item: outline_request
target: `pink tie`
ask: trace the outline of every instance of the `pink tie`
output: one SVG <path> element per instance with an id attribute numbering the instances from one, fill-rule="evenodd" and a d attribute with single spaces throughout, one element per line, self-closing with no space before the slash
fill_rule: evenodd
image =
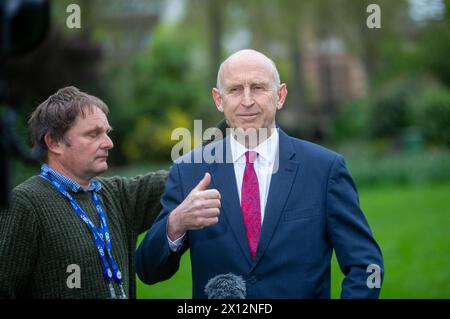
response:
<path id="1" fill-rule="evenodd" d="M 246 165 L 243 178 L 241 196 L 241 205 L 246 232 L 252 257 L 255 258 L 261 230 L 261 221 L 260 198 L 258 179 L 254 167 L 254 163 L 258 154 L 253 151 L 248 151 L 245 153 L 246 157 Z"/>

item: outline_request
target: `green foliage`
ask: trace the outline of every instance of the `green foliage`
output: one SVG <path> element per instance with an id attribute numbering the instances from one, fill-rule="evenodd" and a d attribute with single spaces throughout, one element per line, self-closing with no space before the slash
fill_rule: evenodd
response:
<path id="1" fill-rule="evenodd" d="M 174 109 L 167 112 L 167 121 L 161 122 L 155 118 L 148 116 L 142 116 L 138 117 L 134 124 L 133 132 L 126 139 L 122 146 L 122 150 L 128 160 L 132 163 L 144 162 L 149 159 L 160 161 L 171 161 L 171 150 L 174 144 L 179 142 L 171 140 L 172 131 L 177 128 L 188 128 L 191 132 L 192 120 L 188 114 L 180 110 Z M 190 141 L 192 146 L 192 141 Z"/>
<path id="2" fill-rule="evenodd" d="M 171 133 L 173 129 L 179 127 L 190 128 L 197 112 L 200 98 L 201 87 L 195 73 L 191 68 L 189 45 L 176 35 L 176 30 L 167 27 L 159 26 L 155 31 L 151 44 L 147 51 L 137 57 L 132 66 L 132 80 L 133 85 L 128 87 L 132 93 L 128 100 L 132 111 L 125 119 L 133 118 L 132 125 L 127 127 L 128 132 L 120 149 L 128 160 L 133 163 L 151 160 L 169 160 L 171 148 L 174 143 L 171 139 Z"/>
<path id="3" fill-rule="evenodd" d="M 413 103 L 416 114 L 416 125 L 420 127 L 427 141 L 431 143 L 445 145 L 450 147 L 450 90 L 443 88 L 436 88 L 427 90 L 416 99 Z"/>
<path id="4" fill-rule="evenodd" d="M 423 67 L 424 63 L 420 55 L 422 51 L 422 46 L 418 44 L 413 44 L 407 41 L 399 41 L 397 37 L 392 39 L 387 39 L 381 43 L 379 66 L 376 74 L 370 75 L 372 79 L 372 83 L 376 89 L 377 88 L 383 85 L 390 80 L 397 78 L 401 76 L 416 77 L 421 73 L 423 73 L 424 68 Z"/>
<path id="5" fill-rule="evenodd" d="M 385 184 L 418 184 L 450 180 L 450 153 L 442 151 L 430 151 L 426 153 L 410 154 L 402 153 L 377 157 L 356 157 L 346 156 L 346 161 L 354 179 L 358 187 L 362 187 Z M 360 153 L 364 153 L 363 148 Z"/>
<path id="6" fill-rule="evenodd" d="M 176 107 L 180 107 L 186 112 L 191 112 L 195 110 L 198 100 L 198 93 L 200 89 L 193 76 L 194 70 L 190 70 L 190 57 L 188 44 L 176 36 L 175 30 L 168 27 L 164 27 L 160 26 L 155 30 L 150 47 L 142 55 L 138 56 L 132 67 L 134 80 L 132 102 L 136 112 L 137 113 L 151 114 L 151 116 L 157 119 L 167 119 L 167 111 Z"/>
<path id="7" fill-rule="evenodd" d="M 418 54 L 419 58 L 422 63 L 422 68 L 430 72 L 445 85 L 450 86 L 450 58 L 449 60 L 450 52 L 450 17 L 446 20 L 437 22 L 431 24 L 426 28 L 423 31 L 420 36 L 420 41 L 421 45 Z M 450 7 L 446 9 L 450 12 Z"/>
<path id="8" fill-rule="evenodd" d="M 368 123 L 369 135 L 372 138 L 400 138 L 404 131 L 412 126 L 421 126 L 422 118 L 423 114 L 416 112 L 414 108 L 415 101 L 421 97 L 424 92 L 430 91 L 429 95 L 435 94 L 440 91 L 438 99 L 445 101 L 445 96 L 444 89 L 440 89 L 440 85 L 433 79 L 425 76 L 419 76 L 411 77 L 401 76 L 379 87 L 375 93 L 369 109 L 369 119 Z M 430 98 L 424 98 L 429 100 Z"/>
<path id="9" fill-rule="evenodd" d="M 366 137 L 368 133 L 367 132 L 368 120 L 369 122 L 368 114 L 370 106 L 368 99 L 360 99 L 358 100 L 350 101 L 341 106 L 340 110 L 334 123 L 334 136 L 338 141 L 350 138 L 361 137 Z"/>
<path id="10" fill-rule="evenodd" d="M 412 120 L 412 116 L 409 105 L 409 100 L 415 91 L 414 83 L 411 82 L 413 81 L 400 79 L 391 83 L 380 89 L 379 93 L 375 97 L 370 110 L 369 130 L 371 137 L 377 138 L 382 137 L 394 137 L 399 133 L 401 129 L 410 126 Z"/>
<path id="11" fill-rule="evenodd" d="M 419 152 L 425 144 L 439 146 L 450 146 L 450 90 L 429 79 L 419 77 L 417 78 L 401 78 L 380 87 L 373 100 L 365 99 L 356 100 L 348 102 L 342 106 L 334 123 L 334 142 L 343 142 L 349 139 L 358 140 L 362 139 L 381 140 L 389 141 L 397 150 L 401 149 L 408 152 Z"/>

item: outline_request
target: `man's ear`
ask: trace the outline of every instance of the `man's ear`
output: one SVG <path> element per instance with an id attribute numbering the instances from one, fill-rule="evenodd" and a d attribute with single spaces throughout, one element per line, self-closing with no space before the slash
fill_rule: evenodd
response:
<path id="1" fill-rule="evenodd" d="M 57 154 L 61 154 L 61 149 L 63 141 L 58 141 L 52 137 L 51 137 L 49 133 L 46 133 L 44 137 L 44 140 L 47 146 L 49 152 Z"/>
<path id="2" fill-rule="evenodd" d="M 222 98 L 220 92 L 217 88 L 213 88 L 212 91 L 212 97 L 218 110 L 221 112 L 223 112 L 222 102 Z"/>
<path id="3" fill-rule="evenodd" d="M 277 110 L 280 110 L 283 106 L 288 93 L 286 84 L 284 83 L 282 83 L 279 87 L 277 94 Z"/>

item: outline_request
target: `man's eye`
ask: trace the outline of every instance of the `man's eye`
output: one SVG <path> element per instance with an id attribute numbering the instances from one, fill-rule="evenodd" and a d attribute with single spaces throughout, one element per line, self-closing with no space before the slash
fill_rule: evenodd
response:
<path id="1" fill-rule="evenodd" d="M 231 93 L 235 93 L 235 94 L 240 92 L 242 89 L 239 87 L 233 87 L 229 89 L 230 94 Z"/>

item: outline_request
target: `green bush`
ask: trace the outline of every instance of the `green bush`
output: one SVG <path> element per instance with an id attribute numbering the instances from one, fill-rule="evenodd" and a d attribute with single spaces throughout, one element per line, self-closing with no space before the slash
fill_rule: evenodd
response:
<path id="1" fill-rule="evenodd" d="M 178 128 L 185 128 L 192 131 L 192 127 L 193 121 L 188 114 L 179 109 L 173 109 L 168 111 L 167 115 L 167 119 L 163 121 L 149 116 L 141 116 L 137 118 L 131 132 L 122 145 L 122 150 L 129 162 L 134 164 L 139 163 L 149 162 L 149 160 L 156 161 L 171 161 L 171 153 L 172 147 L 181 141 L 176 140 L 172 140 L 172 131 Z M 194 144 L 192 138 L 188 141 L 183 141 L 183 143 L 190 143 L 191 149 Z"/>
<path id="2" fill-rule="evenodd" d="M 415 92 L 416 83 L 414 83 L 410 80 L 399 79 L 386 85 L 380 89 L 378 93 L 375 97 L 370 109 L 369 116 L 369 127 L 370 136 L 375 138 L 386 137 L 394 137 L 398 135 L 402 128 L 408 127 L 412 122 L 412 114 L 409 103 L 411 97 Z"/>
<path id="3" fill-rule="evenodd" d="M 367 157 L 363 156 L 359 157 L 346 156 L 346 161 L 350 171 L 355 181 L 358 186 L 368 186 L 386 184 L 417 184 L 433 182 L 450 181 L 450 153 L 446 151 L 425 152 L 413 154 L 402 153 L 386 155 L 381 157 Z"/>
<path id="4" fill-rule="evenodd" d="M 129 103 L 131 111 L 127 118 L 132 120 L 125 129 L 127 132 L 120 149 L 127 161 L 134 164 L 152 161 L 166 161 L 170 160 L 172 146 L 177 142 L 171 140 L 171 134 L 173 129 L 181 127 L 190 129 L 199 111 L 201 85 L 192 66 L 189 44 L 177 34 L 176 30 L 168 26 L 161 25 L 155 31 L 149 48 L 142 54 L 137 57 L 132 66 L 132 73 Z M 122 110 L 123 114 L 128 111 Z"/>
<path id="5" fill-rule="evenodd" d="M 346 103 L 340 107 L 340 111 L 334 123 L 334 136 L 338 141 L 350 138 L 363 138 L 368 136 L 367 127 L 369 118 L 368 115 L 368 111 L 370 108 L 369 100 L 365 99 L 360 99 L 358 100 L 354 100 Z"/>
<path id="6" fill-rule="evenodd" d="M 443 88 L 433 88 L 426 91 L 413 102 L 415 113 L 415 117 L 416 125 L 421 128 L 423 136 L 425 137 L 426 141 L 433 144 L 450 146 L 450 90 Z"/>

